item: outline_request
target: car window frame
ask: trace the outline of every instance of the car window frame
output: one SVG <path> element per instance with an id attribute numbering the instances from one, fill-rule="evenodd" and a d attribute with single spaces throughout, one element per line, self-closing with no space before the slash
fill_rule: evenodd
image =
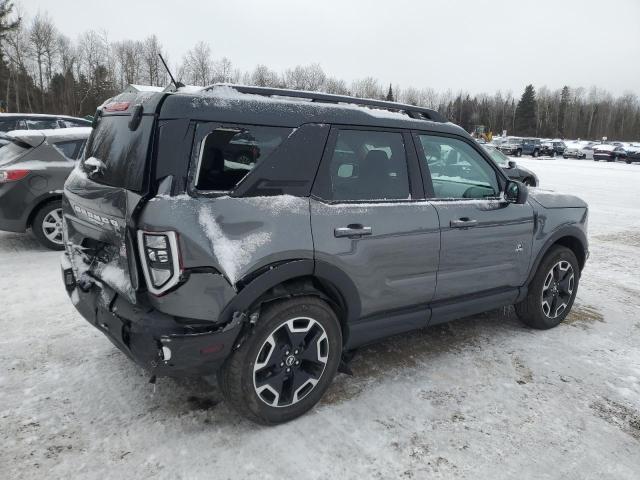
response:
<path id="1" fill-rule="evenodd" d="M 500 200 L 505 189 L 508 179 L 500 167 L 492 160 L 487 152 L 483 152 L 481 148 L 475 141 L 462 136 L 448 133 L 423 130 L 411 130 L 412 136 L 417 155 L 419 167 L 423 177 L 424 188 L 427 198 L 431 201 L 447 201 L 445 202 L 457 201 L 466 202 L 479 200 L 475 198 L 436 197 L 433 186 L 433 182 L 430 170 L 426 164 L 422 159 L 426 157 L 419 135 L 424 135 L 433 136 L 458 140 L 463 142 L 470 146 L 495 172 L 499 187 L 499 191 L 497 197 L 490 197 L 485 200 Z"/>
<path id="2" fill-rule="evenodd" d="M 333 124 L 331 128 L 313 184 L 311 191 L 311 198 L 326 204 L 387 204 L 391 203 L 424 202 L 426 198 L 423 185 L 422 177 L 411 133 L 409 129 L 359 125 Z M 375 132 L 398 133 L 402 136 L 407 166 L 407 176 L 410 198 L 406 199 L 372 199 L 350 200 L 338 200 L 327 198 L 327 192 L 331 191 L 330 179 L 331 175 L 330 168 L 338 138 L 339 132 L 344 130 L 370 131 Z"/>
<path id="3" fill-rule="evenodd" d="M 195 129 L 191 151 L 188 171 L 187 176 L 187 193 L 193 197 L 213 197 L 230 196 L 250 175 L 253 170 L 253 167 L 232 189 L 226 190 L 209 190 L 197 188 L 197 182 L 201 167 L 202 156 L 206 138 L 216 130 L 222 129 L 239 130 L 246 129 L 248 130 L 253 127 L 260 127 L 290 129 L 289 136 L 295 131 L 296 127 L 276 125 L 237 123 L 210 121 L 200 121 L 195 123 Z M 288 136 L 271 152 L 271 156 L 286 143 Z"/>

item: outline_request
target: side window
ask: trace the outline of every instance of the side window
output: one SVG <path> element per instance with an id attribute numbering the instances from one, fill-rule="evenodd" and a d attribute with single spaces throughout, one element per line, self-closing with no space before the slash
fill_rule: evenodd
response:
<path id="1" fill-rule="evenodd" d="M 213 131 L 204 138 L 201 144 L 195 183 L 196 188 L 200 190 L 219 191 L 228 191 L 233 189 L 255 166 L 259 162 L 266 158 L 291 134 L 292 128 L 253 126 L 233 128 L 220 128 Z"/>
<path id="2" fill-rule="evenodd" d="M 393 200 L 410 198 L 406 153 L 402 134 L 393 132 L 354 130 L 339 130 L 329 166 L 329 172 L 325 171 L 324 175 L 329 177 L 325 190 L 322 195 L 327 200 Z"/>
<path id="3" fill-rule="evenodd" d="M 14 130 L 18 128 L 19 121 L 18 121 L 14 119 L 9 119 L 5 120 L 0 120 L 0 131 L 3 132 L 8 132 Z"/>
<path id="4" fill-rule="evenodd" d="M 463 141 L 452 138 L 428 135 L 419 135 L 422 148 L 421 159 L 430 172 L 432 180 L 435 198 L 467 198 L 472 199 L 498 197 L 500 191 L 498 179 L 496 173 L 486 160 L 472 147 Z"/>
<path id="5" fill-rule="evenodd" d="M 84 140 L 76 140 L 72 141 L 66 141 L 54 143 L 54 146 L 63 153 L 63 155 L 69 159 L 73 160 L 77 160 L 80 156 L 84 144 Z"/>
<path id="6" fill-rule="evenodd" d="M 56 119 L 26 119 L 26 123 L 29 130 L 55 129 L 59 127 L 58 123 Z"/>

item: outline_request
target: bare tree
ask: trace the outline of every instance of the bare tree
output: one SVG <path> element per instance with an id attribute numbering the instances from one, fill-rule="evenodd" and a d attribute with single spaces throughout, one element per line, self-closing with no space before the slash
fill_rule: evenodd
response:
<path id="1" fill-rule="evenodd" d="M 48 14 L 42 14 L 39 12 L 33 19 L 29 31 L 30 50 L 32 54 L 37 67 L 39 83 L 41 104 L 41 108 L 45 110 L 45 76 L 47 80 L 47 87 L 51 79 L 52 71 L 53 56 L 55 51 L 57 33 L 55 27 Z"/>
<path id="2" fill-rule="evenodd" d="M 184 73 L 189 84 L 204 86 L 212 83 L 213 62 L 210 45 L 205 42 L 200 41 L 185 55 L 183 63 L 184 67 Z"/>
<path id="3" fill-rule="evenodd" d="M 252 73 L 249 75 L 249 79 L 248 83 L 258 86 L 278 87 L 282 85 L 282 82 L 278 74 L 274 71 L 270 70 L 267 66 L 261 64 L 256 66 Z"/>
<path id="4" fill-rule="evenodd" d="M 314 63 L 306 66 L 299 65 L 286 71 L 284 77 L 285 85 L 289 88 L 300 90 L 316 91 L 321 89 L 325 83 L 326 79 L 326 75 L 318 63 Z"/>

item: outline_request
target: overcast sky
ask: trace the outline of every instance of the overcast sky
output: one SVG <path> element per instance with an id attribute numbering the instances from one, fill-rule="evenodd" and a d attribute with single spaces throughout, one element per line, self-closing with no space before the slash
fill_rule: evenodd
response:
<path id="1" fill-rule="evenodd" d="M 26 14 L 32 16 L 39 10 L 48 12 L 60 30 L 71 38 L 88 29 L 107 30 L 110 40 L 141 39 L 155 32 L 169 54 L 171 64 L 180 60 L 186 51 L 200 40 L 209 41 L 215 58 L 228 56 L 237 68 L 248 71 L 260 62 L 280 72 L 297 64 L 320 63 L 327 74 L 350 81 L 370 75 L 388 83 L 445 90 L 493 93 L 499 89 L 519 95 L 527 83 L 559 89 L 563 85 L 605 88 L 615 94 L 631 91 L 640 95 L 640 0 L 424 0 L 225 0 L 171 1 L 159 0 L 15 0 Z"/>

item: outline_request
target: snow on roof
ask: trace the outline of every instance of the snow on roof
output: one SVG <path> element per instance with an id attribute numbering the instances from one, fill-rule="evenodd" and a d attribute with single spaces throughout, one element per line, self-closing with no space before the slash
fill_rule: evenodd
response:
<path id="1" fill-rule="evenodd" d="M 164 87 L 157 86 L 143 85 L 133 84 L 129 84 L 127 88 L 125 88 L 126 91 L 129 87 L 130 88 L 137 91 L 159 92 L 162 92 L 164 89 Z"/>
<path id="2" fill-rule="evenodd" d="M 39 113 L 0 113 L 0 118 L 9 117 L 25 117 L 36 118 L 59 119 L 67 119 L 82 120 L 86 120 L 86 119 L 78 117 L 67 115 L 43 114 Z"/>
<path id="3" fill-rule="evenodd" d="M 200 87 L 183 87 L 176 91 L 179 93 L 197 94 L 192 106 L 197 107 L 201 105 L 209 106 L 209 101 L 226 106 L 227 102 L 231 102 L 243 100 L 248 100 L 258 102 L 265 104 L 270 103 L 285 103 L 298 105 L 305 104 L 311 104 L 313 100 L 299 97 L 291 97 L 284 95 L 277 95 L 269 96 L 250 93 L 244 93 L 237 90 L 231 85 L 215 85 L 205 90 Z M 316 107 L 339 108 L 353 110 L 357 110 L 378 118 L 392 118 L 406 120 L 412 118 L 402 111 L 400 111 L 351 103 L 345 102 L 336 103 L 326 103 L 322 102 L 312 103 Z"/>
<path id="4" fill-rule="evenodd" d="M 69 128 L 34 130 L 16 130 L 7 132 L 7 135 L 15 138 L 34 137 L 43 136 L 46 138 L 54 140 L 62 139 L 66 139 L 70 140 L 75 139 L 87 139 L 91 132 L 91 127 L 71 127 Z"/>
<path id="5" fill-rule="evenodd" d="M 593 146 L 594 150 L 603 151 L 612 151 L 619 147 L 615 146 L 617 145 L 605 144 L 601 144 L 599 145 L 595 145 Z"/>

